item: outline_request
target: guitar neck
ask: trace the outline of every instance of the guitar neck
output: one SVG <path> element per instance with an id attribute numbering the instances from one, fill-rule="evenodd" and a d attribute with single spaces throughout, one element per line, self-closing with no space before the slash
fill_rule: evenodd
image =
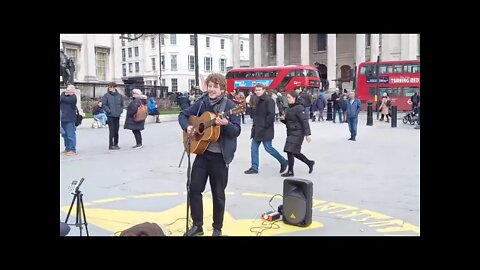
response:
<path id="1" fill-rule="evenodd" d="M 216 118 L 211 119 L 211 120 L 204 123 L 206 129 L 207 128 L 215 125 L 216 120 L 218 116 L 214 117 Z M 223 117 L 228 117 L 230 115 L 231 111 L 226 111 L 223 115 Z"/>

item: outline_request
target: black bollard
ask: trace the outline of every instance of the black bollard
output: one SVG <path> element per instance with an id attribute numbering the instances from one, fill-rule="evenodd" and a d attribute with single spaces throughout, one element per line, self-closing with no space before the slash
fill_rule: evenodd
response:
<path id="1" fill-rule="evenodd" d="M 372 126 L 373 124 L 373 114 L 372 101 L 368 101 L 367 112 L 367 121 L 366 125 L 368 126 Z"/>
<path id="2" fill-rule="evenodd" d="M 376 103 L 376 108 L 377 116 L 377 120 L 379 120 L 379 111 L 380 101 L 379 99 Z"/>
<path id="3" fill-rule="evenodd" d="M 325 120 L 329 121 L 332 121 L 332 103 L 330 100 L 327 104 L 327 119 Z"/>
<path id="4" fill-rule="evenodd" d="M 392 105 L 391 108 L 391 126 L 392 128 L 397 127 L 397 107 L 396 105 Z"/>

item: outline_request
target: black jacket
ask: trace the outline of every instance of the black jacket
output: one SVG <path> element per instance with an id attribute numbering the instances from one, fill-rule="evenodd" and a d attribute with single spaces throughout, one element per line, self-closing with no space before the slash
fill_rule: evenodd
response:
<path id="1" fill-rule="evenodd" d="M 338 110 L 339 108 L 340 110 L 340 104 L 339 104 L 340 97 L 336 92 L 331 95 L 331 99 L 333 103 L 333 108 Z M 337 100 L 336 101 L 337 97 L 339 100 Z"/>
<path id="2" fill-rule="evenodd" d="M 290 105 L 290 107 L 287 111 L 285 119 L 280 121 L 286 124 L 287 132 L 287 137 L 284 149 L 284 152 L 299 153 L 301 152 L 301 146 L 303 142 L 305 136 L 311 135 L 311 132 L 308 120 L 308 116 L 305 112 L 304 106 L 302 105 L 300 100 L 297 99 L 296 103 Z"/>
<path id="3" fill-rule="evenodd" d="M 96 105 L 93 110 L 93 115 L 96 115 L 100 113 L 105 113 L 104 108 L 103 110 L 103 106 L 101 107 L 100 107 L 97 105 Z"/>
<path id="4" fill-rule="evenodd" d="M 228 124 L 224 126 L 221 126 L 220 137 L 218 141 L 220 144 L 221 151 L 225 162 L 227 165 L 233 160 L 234 156 L 237 146 L 237 138 L 240 134 L 241 130 L 240 121 L 240 117 L 236 115 L 230 115 Z M 205 111 L 214 112 L 213 108 L 210 104 L 208 95 L 204 95 L 203 97 L 198 100 L 191 106 L 181 111 L 178 118 L 179 123 L 182 129 L 185 131 L 189 125 L 188 120 L 189 116 L 193 115 L 196 116 L 198 111 L 198 116 L 202 115 Z M 234 108 L 236 104 L 232 101 L 228 99 L 225 109 L 227 111 Z"/>
<path id="5" fill-rule="evenodd" d="M 309 93 L 306 91 L 302 91 L 301 95 L 300 93 L 301 100 L 303 103 L 304 107 L 311 107 L 312 103 L 311 101 L 312 97 L 311 97 L 310 93 Z"/>
<path id="6" fill-rule="evenodd" d="M 275 103 L 271 97 L 270 98 L 265 92 L 262 96 L 258 97 L 255 113 L 253 117 L 253 124 L 251 132 L 251 137 L 256 141 L 263 141 L 272 140 L 274 137 L 274 132 L 275 110 Z"/>
<path id="7" fill-rule="evenodd" d="M 62 93 L 60 97 L 60 101 L 61 121 L 64 122 L 75 122 L 76 120 L 76 108 L 77 98 L 75 94 L 69 95 L 65 95 L 65 93 Z"/>
<path id="8" fill-rule="evenodd" d="M 120 117 L 123 112 L 124 103 L 123 102 L 123 96 L 117 92 L 117 90 L 114 91 L 116 92 L 107 91 L 107 92 L 102 98 L 102 104 L 107 116 L 112 117 Z"/>

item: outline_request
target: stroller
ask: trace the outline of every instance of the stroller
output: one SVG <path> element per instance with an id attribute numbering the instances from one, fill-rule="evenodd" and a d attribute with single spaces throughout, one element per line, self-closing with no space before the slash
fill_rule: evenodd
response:
<path id="1" fill-rule="evenodd" d="M 411 123 L 409 124 L 414 125 L 418 120 L 418 108 L 417 106 L 414 110 L 409 112 L 403 117 L 402 121 L 404 124 Z"/>

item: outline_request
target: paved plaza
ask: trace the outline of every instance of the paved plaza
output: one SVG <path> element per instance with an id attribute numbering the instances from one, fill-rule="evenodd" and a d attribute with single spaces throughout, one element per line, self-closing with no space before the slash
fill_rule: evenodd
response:
<path id="1" fill-rule="evenodd" d="M 420 235 L 420 130 L 401 122 L 402 112 L 398 117 L 397 128 L 391 128 L 389 123 L 374 121 L 374 126 L 366 126 L 366 113 L 362 112 L 359 119 L 357 141 L 349 141 L 348 123 L 310 122 L 312 133 L 312 142 L 303 144 L 302 151 L 308 158 L 316 161 L 313 173 L 308 175 L 308 166 L 295 159 L 295 177 L 313 181 L 313 223 L 305 228 L 284 224 L 281 220 L 272 224 L 260 220 L 260 213 L 271 210 L 282 203 L 282 196 L 277 196 L 269 203 L 271 196 L 283 193 L 283 179 L 280 175 L 278 162 L 260 147 L 260 159 L 259 174 L 249 175 L 243 174 L 250 166 L 250 141 L 251 119 L 247 116 L 240 135 L 234 160 L 230 165 L 226 199 L 226 208 L 223 234 L 229 236 L 341 236 Z M 181 130 L 175 116 L 164 116 L 162 123 L 147 123 L 142 134 L 144 147 L 140 149 L 131 149 L 135 142 L 132 132 L 124 129 L 121 122 L 119 145 L 121 149 L 117 151 L 108 150 L 108 128 L 92 129 L 87 118 L 77 132 L 77 156 L 60 156 L 60 219 L 64 221 L 73 197 L 67 188 L 73 180 L 86 179 L 81 187 L 90 236 L 110 236 L 134 225 L 147 221 L 161 224 L 170 236 L 179 236 L 185 233 L 187 164 L 186 154 L 180 168 L 178 167 L 183 151 Z M 204 228 L 206 237 L 211 235 L 212 211 L 210 187 L 208 183 L 204 194 Z M 273 146 L 286 157 L 283 148 L 286 137 L 285 125 L 277 121 Z M 69 236 L 79 235 L 79 229 L 73 226 Z M 75 208 L 68 223 L 75 223 Z M 63 140 L 60 136 L 60 151 L 64 150 Z"/>

